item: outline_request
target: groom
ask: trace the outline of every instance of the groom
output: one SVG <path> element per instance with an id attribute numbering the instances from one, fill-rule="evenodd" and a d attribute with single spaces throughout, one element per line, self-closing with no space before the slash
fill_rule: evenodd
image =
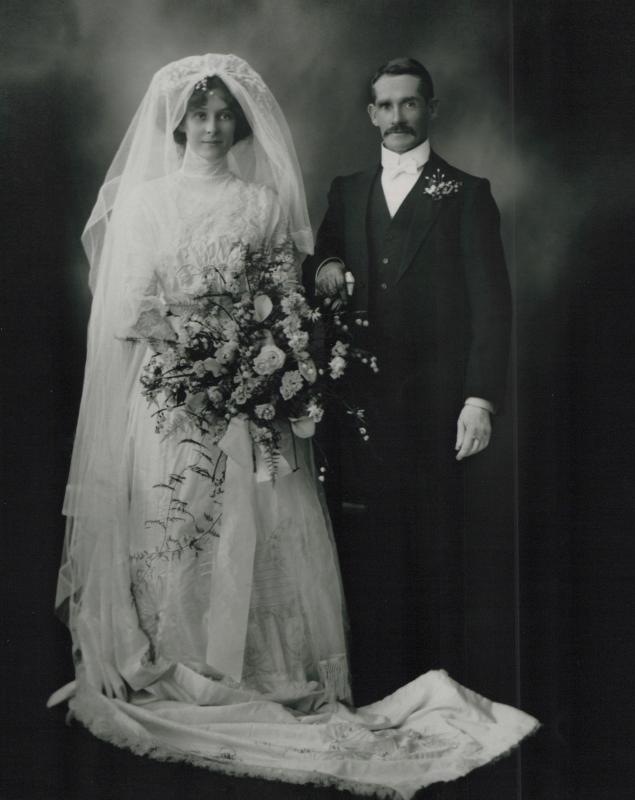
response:
<path id="1" fill-rule="evenodd" d="M 463 561 L 465 462 L 488 447 L 492 418 L 503 402 L 510 329 L 510 293 L 499 229 L 499 214 L 487 180 L 465 174 L 443 160 L 429 147 L 429 127 L 437 112 L 432 80 L 425 67 L 412 58 L 397 58 L 380 67 L 371 82 L 370 120 L 381 136 L 381 162 L 362 172 L 334 179 L 329 193 L 327 211 L 318 233 L 315 255 L 304 263 L 305 285 L 326 303 L 345 304 L 369 318 L 368 346 L 379 358 L 380 372 L 355 379 L 366 410 L 370 443 L 343 428 L 331 428 L 327 441 L 331 479 L 329 503 L 334 520 L 351 623 L 353 672 L 357 703 L 378 699 L 427 669 L 443 667 L 461 681 L 464 664 Z"/>

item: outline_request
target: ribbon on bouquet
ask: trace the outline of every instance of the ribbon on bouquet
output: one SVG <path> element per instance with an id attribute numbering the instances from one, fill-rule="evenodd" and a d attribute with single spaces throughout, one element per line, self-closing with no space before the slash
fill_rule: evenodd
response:
<path id="1" fill-rule="evenodd" d="M 207 615 L 207 664 L 236 681 L 241 681 L 253 580 L 254 559 L 258 535 L 258 484 L 271 480 L 266 462 L 260 447 L 255 446 L 249 432 L 249 423 L 246 419 L 233 418 L 218 446 L 227 456 L 220 537 L 216 557 L 211 576 L 210 600 Z M 277 470 L 277 480 L 293 471 L 285 457 L 280 453 Z"/>

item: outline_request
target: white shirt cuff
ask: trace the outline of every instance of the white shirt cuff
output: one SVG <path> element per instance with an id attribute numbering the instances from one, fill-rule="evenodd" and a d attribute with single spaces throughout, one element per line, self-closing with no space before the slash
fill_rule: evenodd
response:
<path id="1" fill-rule="evenodd" d="M 465 405 L 476 407 L 487 411 L 492 414 L 495 413 L 495 409 L 492 403 L 482 398 L 474 397 L 468 397 L 465 401 Z"/>

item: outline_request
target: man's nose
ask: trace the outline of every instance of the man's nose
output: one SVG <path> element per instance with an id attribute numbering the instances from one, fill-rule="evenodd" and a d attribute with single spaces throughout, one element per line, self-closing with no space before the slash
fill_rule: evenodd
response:
<path id="1" fill-rule="evenodd" d="M 391 120 L 393 124 L 403 121 L 403 116 L 402 109 L 400 105 L 397 104 L 392 107 Z"/>

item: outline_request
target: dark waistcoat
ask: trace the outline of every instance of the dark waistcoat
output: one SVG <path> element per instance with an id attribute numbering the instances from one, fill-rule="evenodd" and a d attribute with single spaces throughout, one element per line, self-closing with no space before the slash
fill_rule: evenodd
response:
<path id="1" fill-rule="evenodd" d="M 399 307 L 395 306 L 397 289 L 396 284 L 411 228 L 413 224 L 417 201 L 416 187 L 420 184 L 421 177 L 406 196 L 391 220 L 381 183 L 381 171 L 374 180 L 369 199 L 366 220 L 366 233 L 368 244 L 368 307 L 371 330 L 372 347 L 385 356 L 389 352 L 391 362 L 401 351 L 400 340 L 404 333 L 404 324 Z"/>
<path id="2" fill-rule="evenodd" d="M 413 224 L 417 198 L 416 188 L 421 178 L 415 184 L 391 220 L 381 183 L 381 172 L 379 172 L 374 181 L 369 200 L 366 223 L 369 261 L 369 314 L 376 336 L 392 338 L 386 329 L 386 316 L 380 312 L 389 300 L 393 292 L 408 239 L 410 229 Z"/>

